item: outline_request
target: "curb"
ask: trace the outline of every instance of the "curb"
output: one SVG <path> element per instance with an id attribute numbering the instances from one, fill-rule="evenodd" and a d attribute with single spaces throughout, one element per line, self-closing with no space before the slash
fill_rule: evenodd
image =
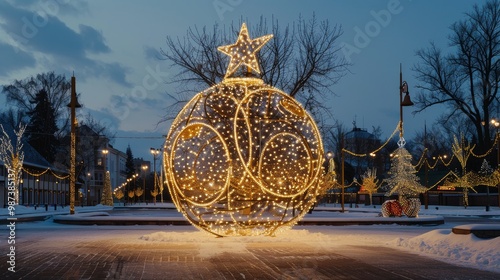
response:
<path id="1" fill-rule="evenodd" d="M 124 216 L 109 218 L 111 216 L 103 216 L 101 213 L 96 216 L 89 215 L 79 216 L 73 216 L 63 215 L 55 216 L 53 220 L 56 223 L 78 225 L 172 225 L 176 226 L 181 225 L 191 225 L 191 223 L 183 217 L 167 217 L 163 218 L 155 217 L 143 217 L 139 218 L 132 216 Z M 357 225 L 371 225 L 388 224 L 411 225 L 437 225 L 444 224 L 444 218 L 440 216 L 427 216 L 429 217 L 415 218 L 408 218 L 404 217 L 400 218 L 384 218 L 380 217 L 356 219 L 354 218 L 312 218 L 306 217 L 298 222 L 297 225 L 305 226 L 314 225 L 336 226 Z"/>

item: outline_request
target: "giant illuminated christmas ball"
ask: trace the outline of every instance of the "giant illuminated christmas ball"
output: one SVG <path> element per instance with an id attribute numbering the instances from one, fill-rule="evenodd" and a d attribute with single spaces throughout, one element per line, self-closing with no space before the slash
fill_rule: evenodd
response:
<path id="1" fill-rule="evenodd" d="M 296 100 L 278 89 L 265 84 L 261 79 L 249 77 L 232 77 L 238 67 L 244 65 L 258 72 L 255 54 L 272 36 L 265 36 L 251 40 L 244 24 L 236 44 L 218 48 L 232 58 L 223 82 L 196 94 L 179 113 L 173 122 L 164 147 L 164 167 L 170 194 L 178 210 L 195 226 L 219 236 L 244 235 L 273 235 L 278 228 L 293 225 L 308 212 L 315 202 L 320 190 L 323 159 L 322 141 L 315 122 Z"/>

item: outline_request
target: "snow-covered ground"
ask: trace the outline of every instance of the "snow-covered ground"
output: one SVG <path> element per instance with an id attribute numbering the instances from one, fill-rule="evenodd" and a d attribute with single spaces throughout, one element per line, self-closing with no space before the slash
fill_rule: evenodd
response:
<path id="1" fill-rule="evenodd" d="M 266 242 L 299 242 L 320 248 L 333 248 L 340 244 L 386 246 L 427 256 L 438 260 L 456 264 L 500 273 L 500 237 L 489 239 L 481 239 L 472 235 L 461 235 L 452 233 L 451 229 L 458 224 L 447 223 L 439 226 L 366 225 L 362 226 L 297 226 L 292 229 L 278 234 L 273 238 L 253 237 L 217 238 L 188 226 L 167 226 L 163 228 L 143 226 L 145 230 L 138 235 L 137 227 L 127 232 L 129 228 L 123 227 L 121 234 L 136 236 L 135 240 L 151 242 L 183 242 L 201 244 L 200 254 L 214 254 L 227 251 L 232 252 L 238 250 L 247 243 Z M 425 210 L 423 206 L 419 216 L 431 215 L 475 217 L 480 216 L 491 216 L 491 220 L 499 222 L 488 225 L 488 227 L 500 227 L 500 207 L 492 207 L 487 213 L 483 207 L 455 207 L 431 206 Z M 318 206 L 314 212 L 306 217 L 322 218 L 339 218 L 364 219 L 376 216 L 380 209 L 372 207 L 346 208 L 344 213 L 340 213 L 337 205 Z M 16 217 L 55 214 L 64 214 L 69 212 L 69 208 L 48 209 L 16 206 Z M 30 223 L 29 227 L 39 227 L 41 235 L 45 231 L 51 235 L 58 234 L 54 229 L 65 227 L 73 228 L 78 226 L 60 225 L 48 220 L 43 222 Z M 76 215 L 111 210 L 111 207 L 101 205 L 92 207 L 76 207 Z M 174 207 L 170 204 L 147 205 L 148 208 Z M 7 209 L 0 209 L 0 219 L 8 219 Z M 179 215 L 175 210 L 165 210 L 165 216 L 171 215 L 175 216 Z M 137 215 L 148 215 L 146 211 L 137 211 Z M 145 205 L 135 205 L 131 208 L 145 208 Z M 128 211 L 128 216 L 135 211 Z M 154 213 L 164 213 L 158 210 Z M 113 226 L 105 226 L 104 229 Z M 86 226 L 86 230 L 92 229 Z"/>

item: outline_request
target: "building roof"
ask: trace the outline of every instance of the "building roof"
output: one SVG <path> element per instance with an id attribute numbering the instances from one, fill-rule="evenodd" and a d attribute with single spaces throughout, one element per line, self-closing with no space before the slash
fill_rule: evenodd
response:
<path id="1" fill-rule="evenodd" d="M 53 168 L 53 166 L 31 146 L 28 142 L 24 136 L 22 140 L 23 144 L 24 160 L 24 165 L 27 165 L 35 167 L 44 168 Z M 0 119 L 0 123 L 10 139 L 13 146 L 15 146 L 17 137 L 13 128 L 10 124 L 1 121 Z M 3 132 L 0 128 L 0 133 L 4 133 Z M 0 160 L 2 164 L 4 163 Z"/>
<path id="2" fill-rule="evenodd" d="M 376 140 L 376 137 L 371 133 L 367 132 L 367 130 L 356 127 L 354 127 L 351 132 L 346 133 L 346 139 L 359 139 Z"/>

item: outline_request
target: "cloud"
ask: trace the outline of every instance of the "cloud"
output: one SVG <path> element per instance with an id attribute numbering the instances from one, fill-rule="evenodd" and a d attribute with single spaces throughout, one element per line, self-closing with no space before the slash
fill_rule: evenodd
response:
<path id="1" fill-rule="evenodd" d="M 162 59 L 162 56 L 158 49 L 150 46 L 144 46 L 143 49 L 144 54 L 146 59 L 157 61 Z"/>
<path id="2" fill-rule="evenodd" d="M 73 15 L 77 16 L 83 13 L 88 13 L 88 4 L 86 0 L 24 0 L 22 1 L 16 1 L 15 3 L 18 8 L 21 8 L 49 14 L 58 14 Z M 14 2 L 13 0 L 8 2 Z"/>
<path id="3" fill-rule="evenodd" d="M 6 76 L 10 71 L 14 71 L 26 67 L 30 67 L 35 66 L 36 61 L 32 54 L 22 51 L 17 51 L 11 46 L 0 42 L 0 76 Z"/>
<path id="4" fill-rule="evenodd" d="M 78 119 L 85 123 L 90 118 L 97 123 L 102 126 L 106 128 L 112 134 L 117 132 L 119 127 L 120 121 L 114 116 L 105 110 L 96 110 L 86 107 L 84 103 L 83 108 L 78 111 Z"/>
<path id="5" fill-rule="evenodd" d="M 131 86 L 126 80 L 127 69 L 118 63 L 109 63 L 89 58 L 89 55 L 105 54 L 111 52 L 102 33 L 91 26 L 80 24 L 77 31 L 73 30 L 57 17 L 57 12 L 63 11 L 64 3 L 58 6 L 46 7 L 33 5 L 15 6 L 11 5 L 7 2 L 0 2 L 0 28 L 10 37 L 6 43 L 13 45 L 16 53 L 32 53 L 33 57 L 37 57 L 37 62 L 52 70 L 71 71 L 75 70 L 88 77 L 105 77 L 124 86 Z M 9 67 L 3 67 L 3 75 L 22 66 L 13 62 Z M 29 65 L 25 62 L 24 66 L 31 66 L 33 62 Z"/>
<path id="6" fill-rule="evenodd" d="M 102 35 L 102 33 L 89 26 L 85 25 L 80 25 L 80 31 L 82 42 L 82 46 L 86 49 L 84 50 L 89 51 L 95 53 L 105 53 L 110 51 L 109 47 L 104 43 L 104 38 Z"/>

